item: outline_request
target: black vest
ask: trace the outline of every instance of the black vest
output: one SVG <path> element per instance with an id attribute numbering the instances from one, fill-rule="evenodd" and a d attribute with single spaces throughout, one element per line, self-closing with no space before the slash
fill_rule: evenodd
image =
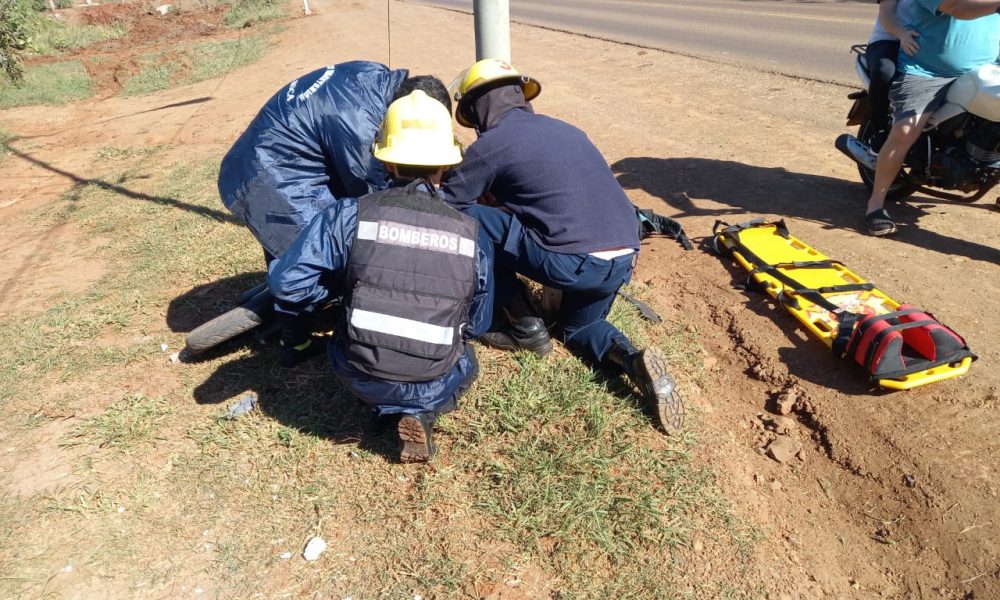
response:
<path id="1" fill-rule="evenodd" d="M 358 225 L 347 270 L 349 296 L 346 303 L 347 359 L 352 366 L 369 375 L 397 381 L 426 381 L 440 377 L 449 371 L 464 351 L 463 332 L 468 320 L 471 302 L 476 286 L 478 221 L 453 209 L 437 196 L 418 189 L 416 182 L 402 188 L 393 188 L 362 197 L 358 205 Z"/>

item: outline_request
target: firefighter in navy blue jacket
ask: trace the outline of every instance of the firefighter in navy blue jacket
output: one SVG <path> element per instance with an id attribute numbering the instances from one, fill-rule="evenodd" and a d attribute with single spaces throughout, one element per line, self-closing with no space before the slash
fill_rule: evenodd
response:
<path id="1" fill-rule="evenodd" d="M 460 78 L 456 118 L 461 125 L 475 128 L 480 137 L 467 150 L 462 164 L 448 174 L 442 188 L 449 203 L 476 217 L 495 245 L 495 306 L 509 308 L 518 288 L 516 272 L 563 293 L 556 324 L 568 349 L 597 366 L 623 371 L 639 389 L 660 426 L 670 434 L 683 428 L 683 404 L 662 351 L 654 347 L 639 350 L 606 319 L 620 287 L 630 280 L 639 248 L 636 212 L 600 153 L 582 131 L 562 121 L 534 113 L 529 101 L 540 93 L 540 85 L 500 60 L 486 59 L 473 64 Z M 488 191 L 502 207 L 483 206 L 476 201 Z M 508 331 L 504 342 L 520 342 L 516 329 Z M 491 333 L 483 341 L 492 342 Z"/>
<path id="2" fill-rule="evenodd" d="M 420 88 L 451 108 L 447 90 L 439 80 L 430 76 L 408 76 L 408 70 L 392 70 L 378 63 L 354 61 L 321 68 L 296 79 L 280 90 L 269 100 L 222 160 L 218 182 L 220 195 L 226 207 L 246 224 L 261 244 L 268 259 L 281 255 L 311 219 L 341 198 L 356 197 L 385 188 L 389 179 L 380 162 L 373 158 L 370 149 L 387 107 L 393 99 Z"/>
<path id="3" fill-rule="evenodd" d="M 345 298 L 345 316 L 327 347 L 336 375 L 347 388 L 369 406 L 378 417 L 399 416 L 397 431 L 403 444 L 400 459 L 405 462 L 429 460 L 434 451 L 430 433 L 435 415 L 455 409 L 458 398 L 471 384 L 479 371 L 473 347 L 465 342 L 484 333 L 492 317 L 491 242 L 481 240 L 477 221 L 445 204 L 436 187 L 445 168 L 461 161 L 461 153 L 453 134 L 450 110 L 421 91 L 416 91 L 390 105 L 375 145 L 374 155 L 384 162 L 393 175 L 394 187 L 359 198 L 339 201 L 316 216 L 278 260 L 272 262 L 268 281 L 284 331 L 283 344 L 308 343 L 308 333 L 299 324 L 309 308 L 341 295 Z"/>

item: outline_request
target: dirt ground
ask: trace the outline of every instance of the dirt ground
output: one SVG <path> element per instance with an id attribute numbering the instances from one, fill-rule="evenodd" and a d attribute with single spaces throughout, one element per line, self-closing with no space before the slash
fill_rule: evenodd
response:
<path id="1" fill-rule="evenodd" d="M 80 60 L 94 83 L 97 99 L 117 95 L 126 81 L 140 70 L 142 56 L 152 53 L 175 54 L 178 46 L 196 40 L 238 38 L 242 32 L 226 28 L 222 21 L 227 5 L 221 3 L 206 7 L 196 1 L 171 2 L 172 11 L 162 15 L 154 9 L 155 3 L 119 3 L 97 4 L 55 11 L 59 18 L 65 22 L 85 25 L 108 26 L 119 24 L 128 28 L 128 36 L 95 44 L 60 55 L 28 58 L 26 65 L 63 61 L 69 59 Z"/>
<path id="2" fill-rule="evenodd" d="M 971 206 L 920 197 L 890 208 L 900 225 L 898 236 L 880 240 L 858 232 L 866 195 L 852 166 L 833 149 L 833 139 L 844 130 L 848 89 L 516 24 L 512 29 L 513 63 L 544 83 L 535 109 L 579 125 L 599 145 L 633 202 L 679 219 L 692 237 L 706 236 L 717 218 L 733 223 L 759 216 L 785 218 L 792 233 L 874 281 L 895 298 L 925 307 L 966 337 L 980 358 L 966 377 L 894 394 L 873 389 L 857 370 L 832 358 L 822 345 L 797 328 L 792 317 L 760 297 L 732 288 L 739 273 L 728 263 L 701 249 L 686 253 L 669 239 L 645 243 L 636 278 L 655 289 L 655 308 L 667 319 L 680 316 L 695 324 L 713 376 L 693 400 L 701 414 L 699 458 L 715 472 L 738 514 L 760 525 L 766 534 L 747 558 L 712 539 L 695 539 L 687 565 L 692 579 L 730 574 L 739 586 L 763 586 L 772 598 L 1000 598 L 1000 511 L 998 505 L 1000 374 L 1000 310 L 1000 255 L 994 194 Z M 60 294 L 83 289 L 107 268 L 84 256 L 102 241 L 80 239 L 69 225 L 42 231 L 31 215 L 79 181 L 101 178 L 104 173 L 92 160 L 99 147 L 169 145 L 165 157 L 220 157 L 261 105 L 280 85 L 315 67 L 350 59 L 377 60 L 449 80 L 475 58 L 471 16 L 394 1 L 388 33 L 385 3 L 318 0 L 312 17 L 291 20 L 263 60 L 222 78 L 136 98 L 112 97 L 115 88 L 102 83 L 100 99 L 59 107 L 27 107 L 0 112 L 2 127 L 19 137 L 0 174 L 0 216 L 6 228 L 0 247 L 0 317 L 46 305 Z M 761 423 L 780 393 L 796 394 L 791 435 L 805 445 L 800 457 L 780 465 L 762 451 L 772 436 Z M 115 48 L 97 48 L 87 53 L 130 59 Z"/>

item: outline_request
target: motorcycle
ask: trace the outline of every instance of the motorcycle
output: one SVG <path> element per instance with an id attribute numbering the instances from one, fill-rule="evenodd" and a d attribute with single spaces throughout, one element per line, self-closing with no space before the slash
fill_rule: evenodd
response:
<path id="1" fill-rule="evenodd" d="M 932 115 L 923 133 L 907 154 L 903 167 L 887 193 L 886 200 L 902 200 L 917 192 L 946 200 L 970 203 L 980 199 L 1000 181 L 1000 66 L 989 64 L 960 76 L 949 87 L 945 104 Z M 873 187 L 877 154 L 870 149 L 876 133 L 871 122 L 871 106 L 868 90 L 870 83 L 864 45 L 854 45 L 850 50 L 856 55 L 855 68 L 865 88 L 847 95 L 854 102 L 847 116 L 847 126 L 859 126 L 857 137 L 844 133 L 836 139 L 835 147 L 856 162 L 862 181 L 870 191 Z"/>

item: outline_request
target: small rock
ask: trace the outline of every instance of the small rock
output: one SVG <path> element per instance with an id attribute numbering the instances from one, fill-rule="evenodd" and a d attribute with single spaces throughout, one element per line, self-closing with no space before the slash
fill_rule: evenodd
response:
<path id="1" fill-rule="evenodd" d="M 171 354 L 169 359 L 171 363 L 175 364 L 179 364 L 182 362 L 181 358 L 181 354 L 180 352 L 176 352 L 172 354 Z"/>
<path id="2" fill-rule="evenodd" d="M 292 557 L 292 553 L 287 551 L 286 552 L 282 552 L 279 556 L 280 559 L 285 560 L 289 559 Z"/>
<path id="3" fill-rule="evenodd" d="M 781 415 L 785 415 L 790 414 L 797 399 L 797 395 L 792 389 L 779 395 L 776 401 L 777 412 Z"/>
<path id="4" fill-rule="evenodd" d="M 771 482 L 770 486 L 773 491 L 777 491 L 781 489 L 782 485 L 780 481 L 775 480 Z"/>
<path id="5" fill-rule="evenodd" d="M 317 560 L 327 547 L 326 541 L 319 537 L 314 537 L 309 540 L 304 549 L 303 554 L 303 558 L 308 561 L 313 561 Z"/>
<path id="6" fill-rule="evenodd" d="M 169 349 L 169 345 L 165 343 L 161 343 L 160 346 L 161 351 L 163 352 L 167 352 Z"/>
<path id="7" fill-rule="evenodd" d="M 703 549 L 703 544 L 700 540 L 696 540 L 693 544 L 693 551 L 696 553 L 701 553 Z"/>
<path id="8" fill-rule="evenodd" d="M 786 436 L 780 435 L 768 445 L 767 450 L 768 455 L 775 460 L 781 463 L 785 463 L 796 455 L 801 449 L 801 444 L 796 440 Z"/>
<path id="9" fill-rule="evenodd" d="M 167 4 L 162 5 L 158 6 L 154 9 L 162 16 L 167 14 L 171 9 L 171 5 Z"/>
<path id="10" fill-rule="evenodd" d="M 915 476 L 910 474 L 903 475 L 904 484 L 908 487 L 912 488 L 916 486 L 916 480 Z"/>
<path id="11" fill-rule="evenodd" d="M 773 431 L 780 434 L 785 434 L 794 430 L 796 426 L 796 422 L 790 418 L 782 416 L 778 416 L 770 418 L 770 425 Z"/>
<path id="12" fill-rule="evenodd" d="M 713 356 L 709 356 L 704 359 L 703 364 L 703 368 L 707 371 L 712 371 L 716 367 L 718 363 L 718 359 Z"/>

